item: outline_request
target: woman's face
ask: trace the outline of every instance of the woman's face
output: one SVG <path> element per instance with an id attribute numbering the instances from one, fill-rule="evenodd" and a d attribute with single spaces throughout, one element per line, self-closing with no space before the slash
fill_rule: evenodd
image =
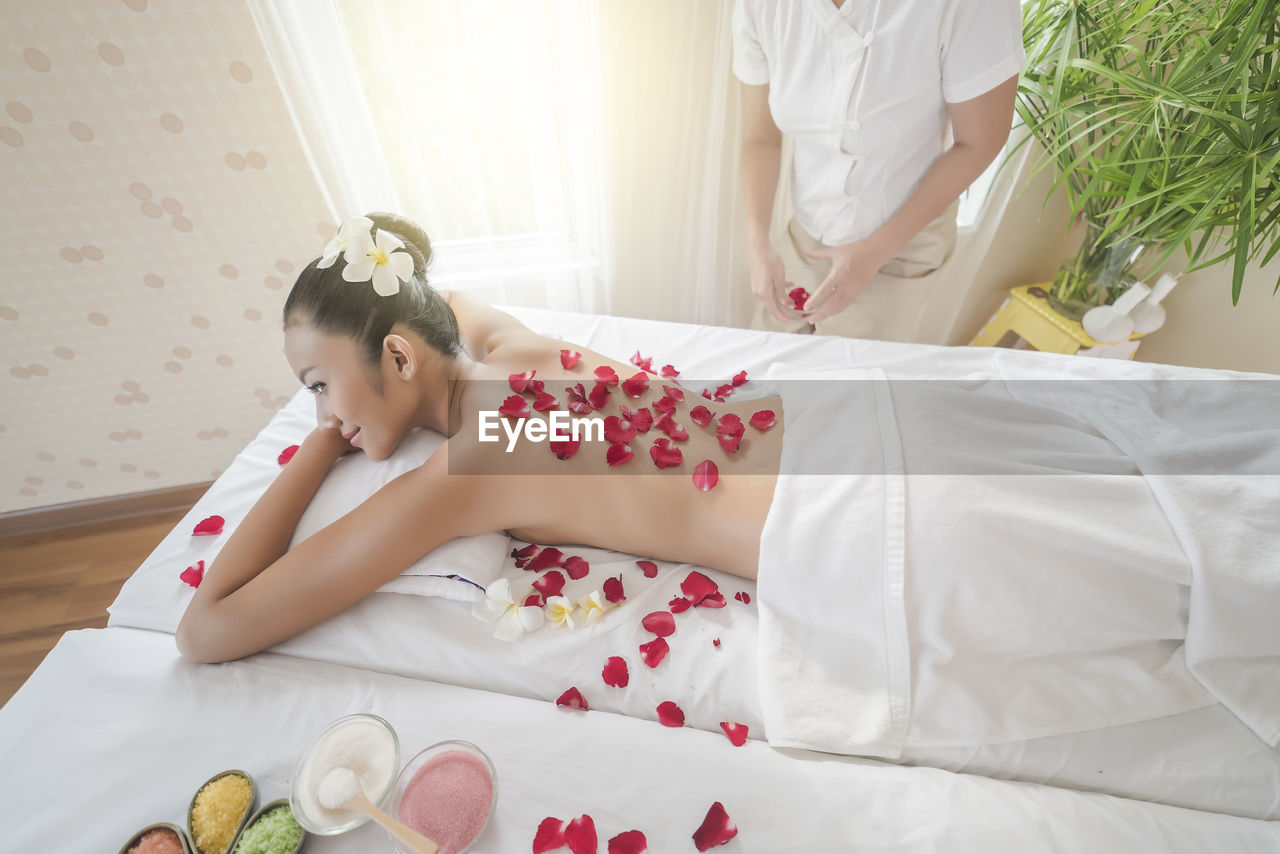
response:
<path id="1" fill-rule="evenodd" d="M 296 376 L 315 396 L 317 421 L 322 427 L 330 420 L 352 444 L 374 460 L 383 460 L 391 456 L 409 429 L 408 421 L 390 399 L 381 396 L 372 384 L 380 369 L 372 368 L 364 361 L 353 339 L 319 332 L 308 324 L 294 323 L 285 330 L 285 355 Z"/>

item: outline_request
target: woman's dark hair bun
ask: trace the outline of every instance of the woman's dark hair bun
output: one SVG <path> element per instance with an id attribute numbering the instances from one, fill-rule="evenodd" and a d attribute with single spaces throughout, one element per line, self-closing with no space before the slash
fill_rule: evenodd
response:
<path id="1" fill-rule="evenodd" d="M 414 259 L 414 274 L 420 277 L 424 274 L 432 256 L 430 240 L 425 231 L 414 222 L 400 215 L 387 212 L 373 212 L 365 215 L 374 222 L 375 229 L 387 230 L 394 234 L 406 244 L 406 249 Z"/>

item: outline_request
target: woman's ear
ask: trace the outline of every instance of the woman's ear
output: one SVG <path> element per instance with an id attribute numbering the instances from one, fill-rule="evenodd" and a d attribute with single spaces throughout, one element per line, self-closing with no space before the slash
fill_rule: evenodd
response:
<path id="1" fill-rule="evenodd" d="M 383 347 L 383 353 L 390 358 L 396 374 L 400 379 L 407 380 L 412 379 L 420 365 L 418 357 L 407 338 L 397 334 L 389 334 L 384 338 Z"/>

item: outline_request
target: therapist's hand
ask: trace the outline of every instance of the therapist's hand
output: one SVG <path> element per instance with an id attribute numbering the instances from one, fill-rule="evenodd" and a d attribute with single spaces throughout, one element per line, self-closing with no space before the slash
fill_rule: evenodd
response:
<path id="1" fill-rule="evenodd" d="M 806 302 L 802 312 L 808 322 L 814 324 L 827 319 L 851 305 L 868 285 L 874 275 L 889 259 L 880 247 L 867 240 L 862 240 L 833 247 L 825 247 L 805 254 L 812 258 L 822 258 L 831 260 L 833 266 L 827 277 Z"/>
<path id="2" fill-rule="evenodd" d="M 792 304 L 786 293 L 794 286 L 786 280 L 785 266 L 780 256 L 768 243 L 752 246 L 748 253 L 751 289 L 754 295 L 763 302 L 770 314 L 783 324 L 790 324 L 794 322 L 794 315 L 788 316 L 786 310 Z"/>

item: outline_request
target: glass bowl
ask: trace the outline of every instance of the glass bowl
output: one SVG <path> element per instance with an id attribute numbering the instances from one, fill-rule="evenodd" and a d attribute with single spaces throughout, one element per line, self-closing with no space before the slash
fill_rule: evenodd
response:
<path id="1" fill-rule="evenodd" d="M 318 835 L 336 835 L 349 831 L 369 820 L 367 815 L 350 810 L 351 818 L 343 823 L 328 824 L 326 816 L 314 814 L 307 809 L 307 800 L 301 796 L 304 791 L 316 791 L 319 783 L 313 761 L 321 748 L 333 733 L 339 728 L 355 722 L 371 724 L 387 734 L 392 748 L 391 772 L 380 791 L 365 794 L 373 804 L 384 810 L 396 779 L 395 770 L 400 764 L 400 748 L 398 736 L 390 723 L 377 715 L 366 713 L 356 713 L 339 718 L 330 723 L 308 743 L 300 758 L 294 775 L 289 798 L 289 804 L 295 818 L 305 831 Z"/>
<path id="2" fill-rule="evenodd" d="M 466 740 L 447 740 L 425 748 L 409 760 L 398 776 L 389 801 L 389 814 L 408 825 L 400 815 L 401 803 L 406 790 L 420 770 L 430 761 L 452 751 L 462 751 L 480 759 L 488 773 L 492 789 L 488 811 L 473 838 L 462 847 L 455 849 L 447 845 L 448 840 L 434 839 L 441 847 L 441 852 L 462 854 L 470 850 L 474 844 L 483 834 L 492 818 L 498 795 L 498 783 L 496 771 L 490 758 L 476 745 Z M 394 850 L 403 854 L 414 854 L 411 850 L 393 835 L 389 834 L 394 846 Z M 431 836 L 430 832 L 423 835 Z"/>

